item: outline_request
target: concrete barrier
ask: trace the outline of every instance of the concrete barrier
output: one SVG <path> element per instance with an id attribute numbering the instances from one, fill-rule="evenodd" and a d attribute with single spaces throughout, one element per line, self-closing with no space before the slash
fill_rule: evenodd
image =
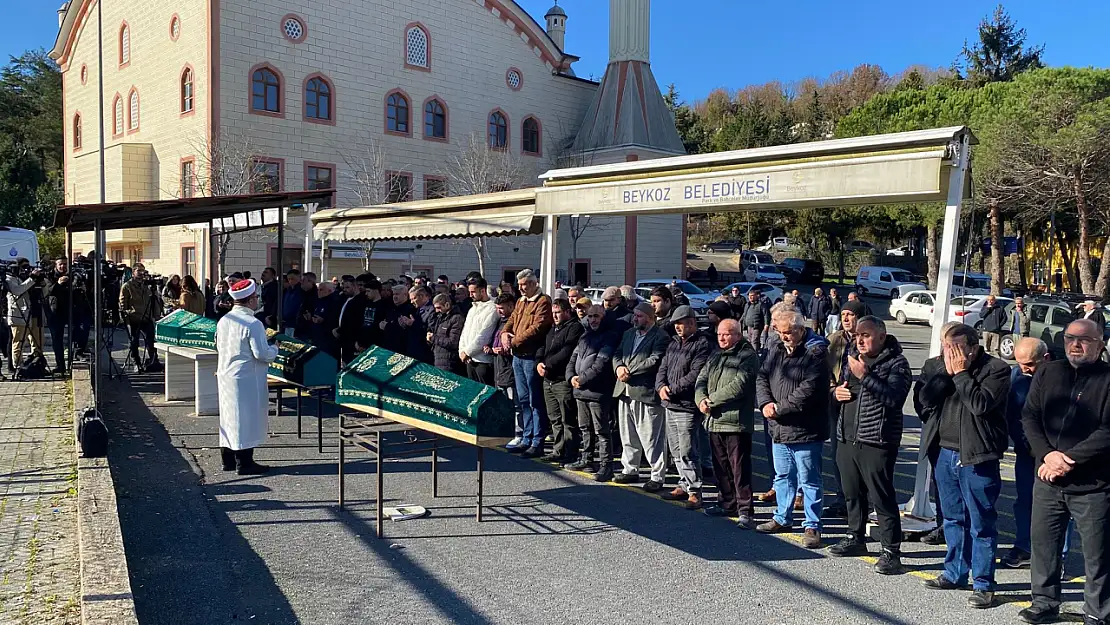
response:
<path id="1" fill-rule="evenodd" d="M 78 523 L 82 624 L 87 625 L 138 625 L 117 506 L 114 484 L 107 458 L 81 458 L 78 442 Z M 79 424 L 81 415 L 92 403 L 92 389 L 89 369 L 75 367 L 72 375 L 75 427 Z"/>

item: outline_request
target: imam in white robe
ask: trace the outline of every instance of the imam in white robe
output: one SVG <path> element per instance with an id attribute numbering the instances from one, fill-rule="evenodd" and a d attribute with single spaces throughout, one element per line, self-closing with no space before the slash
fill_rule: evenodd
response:
<path id="1" fill-rule="evenodd" d="M 219 437 L 220 446 L 236 450 L 251 449 L 262 445 L 266 438 L 268 422 L 268 399 L 267 378 L 268 364 L 274 361 L 278 354 L 277 346 L 268 345 L 265 327 L 247 307 L 237 305 L 218 322 L 215 337 L 218 356 L 217 376 L 218 382 L 220 426 Z"/>

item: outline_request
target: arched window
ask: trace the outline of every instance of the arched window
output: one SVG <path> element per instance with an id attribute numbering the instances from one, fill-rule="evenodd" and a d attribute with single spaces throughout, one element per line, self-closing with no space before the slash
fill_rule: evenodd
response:
<path id="1" fill-rule="evenodd" d="M 488 146 L 495 149 L 503 149 L 507 147 L 508 143 L 508 122 L 504 113 L 500 111 L 494 111 L 489 115 L 488 122 Z"/>
<path id="2" fill-rule="evenodd" d="M 74 114 L 72 130 L 72 137 L 73 149 L 77 150 L 81 148 L 82 142 L 82 130 L 81 117 L 80 113 Z"/>
<path id="3" fill-rule="evenodd" d="M 120 27 L 119 38 L 119 65 L 122 66 L 129 64 L 131 52 L 131 46 L 129 26 L 125 23 Z"/>
<path id="4" fill-rule="evenodd" d="M 139 116 L 140 112 L 139 101 L 139 95 L 137 91 L 133 89 L 129 95 L 129 105 L 128 128 L 129 131 L 134 131 L 138 130 L 140 121 Z"/>
<path id="5" fill-rule="evenodd" d="M 541 151 L 541 133 L 539 121 L 533 117 L 528 117 L 523 121 L 522 128 L 522 152 L 529 154 L 538 155 Z"/>
<path id="6" fill-rule="evenodd" d="M 187 113 L 192 112 L 194 107 L 194 79 L 193 70 L 187 67 L 182 73 L 181 78 L 181 113 Z"/>
<path id="7" fill-rule="evenodd" d="M 326 79 L 318 76 L 308 80 L 305 89 L 305 118 L 328 121 L 332 120 L 332 90 Z"/>
<path id="8" fill-rule="evenodd" d="M 442 102 L 437 99 L 432 99 L 425 104 L 424 111 L 424 135 L 426 138 L 439 139 L 446 139 L 447 135 L 447 117 L 446 110 Z"/>
<path id="9" fill-rule="evenodd" d="M 124 130 L 124 107 L 122 97 L 117 93 L 113 102 L 113 134 L 118 136 L 123 134 Z"/>
<path id="10" fill-rule="evenodd" d="M 410 104 L 407 98 L 401 93 L 392 93 L 387 97 L 386 104 L 386 130 L 390 132 L 405 134 L 409 134 L 410 130 Z"/>
<path id="11" fill-rule="evenodd" d="M 252 110 L 274 113 L 281 113 L 281 103 L 280 92 L 282 85 L 277 73 L 268 67 L 261 67 L 254 71 L 252 77 Z"/>
<path id="12" fill-rule="evenodd" d="M 430 43 L 428 33 L 421 25 L 414 24 L 409 26 L 406 32 L 406 65 L 422 68 L 429 68 L 430 52 Z"/>

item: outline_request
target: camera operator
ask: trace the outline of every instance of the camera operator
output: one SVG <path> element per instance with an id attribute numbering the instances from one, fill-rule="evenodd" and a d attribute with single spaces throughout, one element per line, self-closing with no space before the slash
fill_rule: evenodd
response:
<path id="1" fill-rule="evenodd" d="M 8 323 L 13 332 L 10 369 L 18 369 L 23 361 L 22 347 L 25 340 L 30 342 L 32 349 L 32 357 L 42 358 L 44 309 L 43 288 L 45 277 L 41 269 L 32 267 L 27 258 L 17 258 L 14 275 L 5 276 L 8 302 Z"/>
<path id="2" fill-rule="evenodd" d="M 155 347 L 155 333 L 154 320 L 159 317 L 160 308 L 155 301 L 158 294 L 149 280 L 149 275 L 142 264 L 136 264 L 132 278 L 123 285 L 120 292 L 120 310 L 127 324 L 129 336 L 129 353 L 139 372 L 144 373 L 148 367 L 158 362 Z M 138 345 L 140 332 L 145 338 L 147 357 L 144 361 L 139 358 Z"/>
<path id="3" fill-rule="evenodd" d="M 88 338 L 88 323 L 89 307 L 85 298 L 84 285 L 78 283 L 74 276 L 70 275 L 68 260 L 63 257 L 56 260 L 53 269 L 48 275 L 48 280 L 43 292 L 45 296 L 47 319 L 50 331 L 56 366 L 55 373 L 60 375 L 66 371 L 65 346 L 65 333 L 70 321 L 70 303 L 72 298 L 72 315 L 73 326 L 70 330 L 75 352 L 84 352 Z"/>

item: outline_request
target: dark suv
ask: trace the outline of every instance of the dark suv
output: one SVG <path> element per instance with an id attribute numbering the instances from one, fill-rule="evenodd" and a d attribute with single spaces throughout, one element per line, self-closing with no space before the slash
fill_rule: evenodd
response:
<path id="1" fill-rule="evenodd" d="M 807 259 L 793 258 L 786 258 L 780 264 L 784 269 L 788 282 L 803 284 L 821 284 L 824 280 L 825 270 L 822 262 Z"/>

